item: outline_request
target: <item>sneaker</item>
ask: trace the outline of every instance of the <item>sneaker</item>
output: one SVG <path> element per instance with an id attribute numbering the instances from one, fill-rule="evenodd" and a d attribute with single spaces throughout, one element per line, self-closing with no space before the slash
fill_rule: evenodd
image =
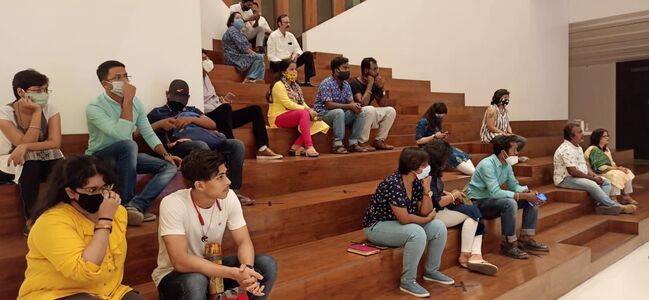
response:
<path id="1" fill-rule="evenodd" d="M 500 254 L 513 258 L 518 259 L 528 259 L 528 254 L 524 251 L 519 248 L 516 241 L 509 243 L 504 241 L 501 243 L 500 250 Z"/>
<path id="2" fill-rule="evenodd" d="M 455 281 L 451 278 L 438 271 L 436 271 L 431 273 L 425 272 L 423 276 L 424 280 L 429 281 L 431 281 L 446 285 L 451 285 L 455 283 Z"/>
<path id="3" fill-rule="evenodd" d="M 375 140 L 374 145 L 374 147 L 378 150 L 393 150 L 395 146 L 387 144 L 385 141 L 381 140 Z"/>
<path id="4" fill-rule="evenodd" d="M 528 250 L 542 252 L 549 252 L 549 247 L 546 245 L 538 242 L 531 238 L 527 240 L 519 240 L 518 243 L 519 248 L 523 250 Z"/>
<path id="5" fill-rule="evenodd" d="M 144 219 L 144 215 L 139 210 L 134 207 L 126 207 L 128 219 L 128 225 L 131 226 L 140 226 L 142 223 Z"/>
<path id="6" fill-rule="evenodd" d="M 358 145 L 363 148 L 365 148 L 368 152 L 372 152 L 376 151 L 376 148 L 375 148 L 371 146 L 367 143 L 359 143 Z"/>
<path id="7" fill-rule="evenodd" d="M 158 217 L 154 214 L 149 212 L 145 212 L 143 215 L 143 222 L 148 222 L 155 221 L 157 218 Z"/>
<path id="8" fill-rule="evenodd" d="M 400 286 L 400 290 L 413 296 L 421 298 L 428 297 L 430 296 L 430 293 L 420 285 L 416 282 L 411 282 L 413 283 L 403 284 L 403 282 Z"/>
<path id="9" fill-rule="evenodd" d="M 618 205 L 606 206 L 600 205 L 595 208 L 595 212 L 596 214 L 607 215 L 619 215 L 624 209 L 622 206 Z"/>
<path id="10" fill-rule="evenodd" d="M 236 194 L 242 206 L 247 206 L 254 205 L 256 201 L 250 198 L 240 194 Z"/>
<path id="11" fill-rule="evenodd" d="M 342 145 L 336 145 L 335 147 L 334 145 L 332 152 L 335 154 L 349 154 L 349 151 Z"/>
<path id="12" fill-rule="evenodd" d="M 626 205 L 622 205 L 623 209 L 623 213 L 628 214 L 632 214 L 636 212 L 637 208 L 637 206 L 632 204 L 628 204 Z"/>
<path id="13" fill-rule="evenodd" d="M 356 144 L 353 144 L 348 147 L 348 151 L 351 152 L 368 152 L 368 149 L 365 148 L 360 146 L 357 142 Z"/>
<path id="14" fill-rule="evenodd" d="M 284 157 L 283 156 L 272 151 L 270 148 L 266 147 L 266 149 L 262 151 L 258 151 L 256 157 L 256 159 L 263 160 L 274 160 L 281 159 Z"/>

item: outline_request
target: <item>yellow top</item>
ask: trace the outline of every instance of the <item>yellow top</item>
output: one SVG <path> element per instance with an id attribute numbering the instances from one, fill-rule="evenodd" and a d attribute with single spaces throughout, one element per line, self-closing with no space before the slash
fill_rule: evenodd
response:
<path id="1" fill-rule="evenodd" d="M 124 206 L 119 206 L 115 214 L 107 250 L 101 265 L 97 265 L 84 259 L 82 253 L 93 237 L 95 224 L 81 213 L 69 204 L 59 203 L 39 217 L 30 232 L 28 239 L 27 269 L 25 273 L 25 279 L 19 291 L 18 299 L 56 299 L 80 293 L 88 293 L 101 299 L 120 299 L 133 288 L 121 284 L 124 273 L 124 266 L 127 250 L 126 236 L 127 214 Z"/>
<path id="2" fill-rule="evenodd" d="M 283 82 L 279 81 L 273 86 L 272 93 L 272 98 L 273 102 L 270 104 L 268 112 L 268 120 L 270 128 L 277 128 L 275 121 L 276 117 L 290 110 L 300 110 L 307 109 L 310 107 L 305 103 L 301 105 L 290 99 L 286 90 L 287 88 Z M 310 134 L 312 135 L 319 132 L 327 133 L 329 127 L 324 121 L 316 121 L 311 123 Z"/>

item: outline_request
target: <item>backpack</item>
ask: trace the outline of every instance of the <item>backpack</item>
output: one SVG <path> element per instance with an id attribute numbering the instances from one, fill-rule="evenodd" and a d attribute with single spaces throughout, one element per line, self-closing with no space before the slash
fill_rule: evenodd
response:
<path id="1" fill-rule="evenodd" d="M 195 124 L 190 124 L 182 128 L 174 128 L 171 132 L 170 138 L 172 142 L 176 141 L 180 139 L 187 139 L 191 140 L 202 141 L 206 143 L 212 150 L 220 148 L 224 144 L 227 139 L 225 135 L 215 130 L 211 130 L 203 128 Z M 195 112 L 185 111 L 178 114 L 177 117 L 200 117 L 201 115 Z"/>

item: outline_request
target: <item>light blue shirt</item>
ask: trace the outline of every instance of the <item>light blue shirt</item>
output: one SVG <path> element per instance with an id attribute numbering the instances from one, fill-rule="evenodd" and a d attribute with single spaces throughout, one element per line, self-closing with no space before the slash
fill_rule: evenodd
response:
<path id="1" fill-rule="evenodd" d="M 137 127 L 148 146 L 153 149 L 161 143 L 148 121 L 142 102 L 135 96 L 133 100 L 133 121 L 129 121 L 121 118 L 122 106 L 104 93 L 102 93 L 86 107 L 87 124 L 89 132 L 88 148 L 85 154 L 90 155 L 111 145 L 118 141 L 127 140 L 132 140 L 133 133 Z"/>
<path id="2" fill-rule="evenodd" d="M 471 199 L 504 199 L 506 198 L 513 199 L 515 193 L 519 193 L 528 190 L 527 186 L 521 186 L 515 177 L 513 171 L 512 166 L 506 163 L 502 163 L 494 153 L 492 155 L 484 159 L 478 164 L 469 184 L 468 191 L 468 197 Z M 508 190 L 501 189 L 502 184 L 507 184 Z"/>

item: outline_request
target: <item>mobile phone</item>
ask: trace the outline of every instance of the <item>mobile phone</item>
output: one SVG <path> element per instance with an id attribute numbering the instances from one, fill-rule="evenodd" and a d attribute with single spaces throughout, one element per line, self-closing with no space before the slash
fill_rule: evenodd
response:
<path id="1" fill-rule="evenodd" d="M 227 101 L 225 102 L 231 103 L 234 99 L 235 101 L 236 95 L 230 92 L 228 92 L 224 97 L 224 99 Z"/>

